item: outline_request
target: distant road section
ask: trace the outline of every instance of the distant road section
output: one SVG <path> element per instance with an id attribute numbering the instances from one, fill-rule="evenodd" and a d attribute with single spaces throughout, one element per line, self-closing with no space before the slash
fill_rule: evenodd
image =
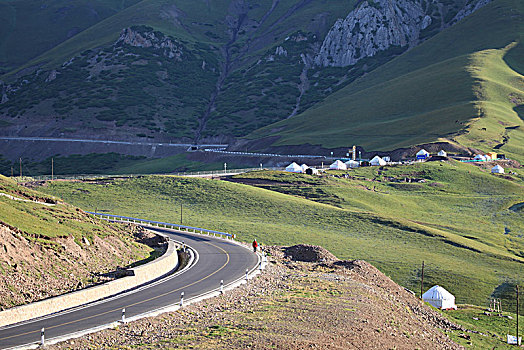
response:
<path id="1" fill-rule="evenodd" d="M 86 139 L 57 138 L 39 137 L 14 137 L 0 136 L 0 140 L 34 141 L 61 142 L 69 142 L 92 143 L 110 144 L 123 145 L 129 145 L 152 146 L 160 146 L 183 147 L 212 147 L 225 148 L 229 145 L 225 144 L 203 144 L 199 145 L 183 143 L 171 143 L 149 142 L 127 141 L 100 140 Z"/>

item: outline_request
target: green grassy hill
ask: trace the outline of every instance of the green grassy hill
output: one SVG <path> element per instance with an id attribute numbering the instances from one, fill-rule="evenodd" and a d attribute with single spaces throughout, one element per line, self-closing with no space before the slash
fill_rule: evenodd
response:
<path id="1" fill-rule="evenodd" d="M 77 208 L 62 202 L 51 196 L 24 187 L 7 178 L 0 175 L 0 256 L 0 309 L 6 308 L 39 300 L 109 280 L 104 274 L 115 271 L 119 267 L 126 267 L 139 261 L 143 262 L 158 255 L 155 249 L 145 244 L 147 236 L 135 228 L 101 222 Z"/>
<path id="2" fill-rule="evenodd" d="M 94 181 L 89 183 L 59 182 L 50 183 L 41 190 L 61 197 L 84 208 L 111 213 L 178 223 L 182 202 L 184 224 L 237 233 L 240 240 L 249 241 L 256 237 L 263 244 L 288 244 L 305 243 L 322 245 L 341 258 L 364 259 L 374 264 L 400 284 L 418 291 L 421 262 L 426 262 L 426 285 L 438 284 L 443 285 L 457 296 L 457 302 L 484 305 L 491 295 L 504 298 L 506 303 L 513 303 L 507 294 L 507 287 L 522 279 L 521 272 L 524 261 L 524 223 L 522 210 L 510 209 L 513 205 L 524 201 L 524 175 L 521 170 L 516 170 L 518 175 L 496 177 L 476 167 L 453 162 L 448 163 L 419 164 L 413 167 L 396 167 L 384 169 L 365 168 L 352 172 L 353 179 L 321 178 L 273 172 L 256 172 L 234 177 L 234 181 L 254 183 L 264 188 L 254 187 L 250 185 L 214 180 L 153 176 L 128 180 Z M 416 179 L 411 183 L 400 182 L 406 178 Z"/>
<path id="3" fill-rule="evenodd" d="M 445 30 L 418 46 L 355 81 L 299 115 L 261 129 L 251 134 L 251 138 L 279 136 L 276 146 L 308 144 L 319 144 L 326 148 L 345 147 L 354 144 L 361 145 L 367 150 L 387 150 L 443 140 L 481 149 L 485 151 L 494 149 L 523 161 L 524 116 L 521 111 L 524 98 L 522 44 L 524 4 L 517 0 L 496 0 L 457 24 Z"/>

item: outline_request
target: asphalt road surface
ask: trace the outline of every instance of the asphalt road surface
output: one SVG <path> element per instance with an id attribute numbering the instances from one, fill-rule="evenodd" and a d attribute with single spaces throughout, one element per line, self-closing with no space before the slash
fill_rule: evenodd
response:
<path id="1" fill-rule="evenodd" d="M 13 326 L 0 327 L 0 349 L 7 348 L 40 341 L 40 331 L 44 326 L 46 339 L 57 337 L 110 323 L 122 319 L 122 309 L 126 308 L 126 317 L 131 317 L 180 302 L 181 292 L 184 292 L 184 300 L 218 288 L 222 279 L 225 285 L 245 275 L 246 269 L 252 270 L 257 267 L 259 257 L 251 251 L 228 240 L 182 232 L 154 228 L 175 240 L 182 241 L 196 250 L 199 256 L 198 260 L 188 271 L 171 278 L 167 277 L 149 287 L 142 290 L 103 302 L 94 303 L 66 312 Z"/>

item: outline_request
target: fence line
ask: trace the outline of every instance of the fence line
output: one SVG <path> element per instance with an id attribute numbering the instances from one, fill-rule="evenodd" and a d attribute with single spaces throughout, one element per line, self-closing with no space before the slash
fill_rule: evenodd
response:
<path id="1" fill-rule="evenodd" d="M 138 224 L 142 224 L 159 227 L 170 228 L 174 229 L 176 228 L 181 231 L 185 231 L 190 232 L 191 229 L 195 233 L 199 232 L 202 234 L 206 233 L 215 236 L 224 236 L 228 239 L 233 239 L 236 237 L 234 235 L 226 232 L 211 230 L 195 227 L 177 224 L 155 221 L 136 218 L 124 216 L 101 213 L 85 211 L 88 213 L 97 217 L 104 220 L 120 222 L 125 222 Z"/>

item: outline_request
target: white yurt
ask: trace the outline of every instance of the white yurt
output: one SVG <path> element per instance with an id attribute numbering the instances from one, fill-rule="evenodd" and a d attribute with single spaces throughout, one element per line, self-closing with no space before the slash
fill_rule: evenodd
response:
<path id="1" fill-rule="evenodd" d="M 353 160 L 350 160 L 346 162 L 345 163 L 348 168 L 358 168 L 360 165 L 361 164 L 357 161 Z"/>
<path id="2" fill-rule="evenodd" d="M 438 152 L 438 156 L 447 157 L 447 153 L 443 150 L 441 150 Z"/>
<path id="3" fill-rule="evenodd" d="M 287 172 L 301 173 L 303 172 L 302 169 L 297 163 L 294 162 L 290 164 L 285 168 L 286 173 Z"/>
<path id="4" fill-rule="evenodd" d="M 456 309 L 455 301 L 455 297 L 449 292 L 441 286 L 435 285 L 423 294 L 422 298 L 424 302 L 427 302 L 433 306 L 440 309 Z"/>
<path id="5" fill-rule="evenodd" d="M 491 173 L 496 173 L 503 174 L 504 172 L 504 168 L 502 166 L 498 165 L 494 166 L 491 170 Z"/>
<path id="6" fill-rule="evenodd" d="M 300 166 L 302 170 L 302 172 L 306 173 L 305 172 L 309 167 L 308 165 L 304 164 L 303 164 Z"/>
<path id="7" fill-rule="evenodd" d="M 423 160 L 428 158 L 430 154 L 424 149 L 422 149 L 416 153 L 416 158 L 420 160 Z"/>
<path id="8" fill-rule="evenodd" d="M 377 166 L 382 166 L 387 164 L 387 162 L 385 161 L 377 155 L 370 161 L 370 165 Z"/>
<path id="9" fill-rule="evenodd" d="M 474 157 L 474 160 L 481 161 L 486 161 L 487 159 L 484 155 L 478 154 Z"/>
<path id="10" fill-rule="evenodd" d="M 333 170 L 347 170 L 347 168 L 346 164 L 339 160 L 336 160 L 335 162 L 330 165 L 330 169 Z"/>

